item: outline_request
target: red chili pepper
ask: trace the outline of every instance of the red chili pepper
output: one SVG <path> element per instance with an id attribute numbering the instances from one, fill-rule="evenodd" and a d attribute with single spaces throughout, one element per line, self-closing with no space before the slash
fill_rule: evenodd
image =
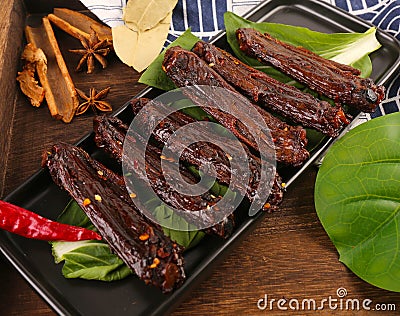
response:
<path id="1" fill-rule="evenodd" d="M 59 223 L 43 217 L 37 214 L 12 204 L 0 200 L 0 228 L 19 235 L 29 238 L 50 241 L 68 241 L 91 240 L 91 239 L 102 240 L 101 236 L 94 231 L 80 227 Z"/>

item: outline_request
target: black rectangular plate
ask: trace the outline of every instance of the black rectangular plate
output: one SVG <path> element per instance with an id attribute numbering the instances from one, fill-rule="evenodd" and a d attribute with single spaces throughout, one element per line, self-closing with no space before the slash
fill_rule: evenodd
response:
<path id="1" fill-rule="evenodd" d="M 260 213 L 251 218 L 245 218 L 229 239 L 225 241 L 208 236 L 195 248 L 187 252 L 185 256 L 187 277 L 185 284 L 171 295 L 164 295 L 157 289 L 143 284 L 143 282 L 132 276 L 124 280 L 110 283 L 70 279 L 65 279 L 61 272 L 61 265 L 55 265 L 48 243 L 27 239 L 2 231 L 0 233 L 0 250 L 31 285 L 58 314 L 107 315 L 153 315 L 164 314 L 171 311 L 190 294 L 192 289 L 211 272 L 213 266 L 244 236 L 254 228 L 255 224 L 264 214 Z M 330 33 L 337 32 L 365 32 L 371 25 L 341 10 L 327 4 L 315 1 L 294 0 L 290 1 L 272 0 L 262 4 L 244 17 L 257 22 L 266 21 L 307 27 L 313 30 Z M 46 217 L 54 219 L 56 210 L 62 211 L 70 198 L 53 183 L 47 171 L 41 170 L 6 198 L 10 202 L 34 211 Z M 374 70 L 371 76 L 375 81 L 381 84 L 387 83 L 399 70 L 400 64 L 400 45 L 392 36 L 378 30 L 377 37 L 383 47 L 371 55 Z M 298 170 L 292 170 L 285 180 L 290 184 L 329 145 L 331 140 L 327 140 L 312 156 L 305 166 Z M 78 144 L 93 155 L 100 155 L 93 142 L 93 135 L 87 135 Z M 220 47 L 229 48 L 223 32 L 213 40 Z M 139 95 L 154 98 L 160 92 L 154 89 L 147 89 Z M 126 105 L 116 114 L 120 117 L 126 116 Z"/>

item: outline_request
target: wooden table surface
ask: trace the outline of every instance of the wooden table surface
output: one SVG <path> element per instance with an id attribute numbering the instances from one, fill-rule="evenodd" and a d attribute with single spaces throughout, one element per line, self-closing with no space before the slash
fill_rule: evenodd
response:
<path id="1" fill-rule="evenodd" d="M 338 300 L 337 291 L 341 287 L 347 290 L 346 298 L 362 300 L 368 299 L 372 300 L 371 309 L 383 306 L 378 304 L 395 304 L 400 315 L 400 294 L 386 291 L 365 283 L 338 261 L 338 254 L 321 225 L 315 212 L 313 196 L 314 184 L 317 170 L 312 166 L 288 188 L 280 210 L 264 218 L 256 229 L 243 240 L 221 263 L 213 272 L 209 278 L 190 294 L 188 299 L 175 310 L 174 315 L 223 315 L 242 314 L 253 315 L 261 313 L 256 303 L 267 295 L 269 300 L 294 299 L 300 302 L 304 299 L 313 299 L 317 302 L 330 298 Z M 92 115 L 90 111 L 85 115 L 75 118 L 72 123 L 66 124 L 52 119 L 45 105 L 38 109 L 32 108 L 17 89 L 13 106 L 13 118 L 8 131 L 11 145 L 5 153 L 5 172 L 4 185 L 0 185 L 0 197 L 4 197 L 40 168 L 41 152 L 57 141 L 76 142 L 86 133 L 91 131 Z M 2 255 L 0 255 L 0 315 L 52 315 L 55 313 L 27 283 Z M 108 68 L 102 71 L 98 70 L 93 74 L 76 73 L 72 70 L 79 57 L 70 56 L 67 63 L 76 86 L 85 91 L 92 87 L 99 89 L 111 86 L 109 99 L 115 110 L 145 87 L 137 83 L 138 74 L 120 63 L 112 61 Z M 69 39 L 62 34 L 58 34 L 62 39 L 61 49 L 80 44 L 74 40 Z M 268 306 L 265 312 L 276 315 L 286 313 L 274 303 L 272 311 Z M 348 314 L 349 312 L 338 306 L 334 314 Z M 323 313 L 333 312 L 325 302 Z M 315 312 L 301 311 L 296 314 L 312 314 Z M 362 315 L 368 312 L 364 310 L 356 313 Z"/>
<path id="2" fill-rule="evenodd" d="M 379 289 L 362 281 L 338 261 L 337 252 L 318 221 L 313 204 L 313 189 L 316 171 L 311 167 L 288 190 L 280 211 L 266 217 L 252 233 L 240 243 L 238 247 L 231 252 L 213 272 L 211 276 L 189 295 L 188 299 L 179 306 L 173 315 L 253 315 L 261 313 L 256 303 L 267 294 L 269 299 L 297 299 L 300 303 L 304 299 L 314 299 L 319 302 L 330 297 L 337 299 L 337 288 L 345 288 L 348 294 L 347 298 L 362 300 L 368 299 L 372 300 L 371 307 L 382 303 L 396 304 L 396 309 L 400 310 L 400 294 Z M 54 313 L 38 295 L 11 266 L 5 259 L 0 258 L 0 279 L 1 283 L 0 306 L 0 315 L 53 315 Z M 35 165 L 29 158 L 29 149 L 18 162 L 13 163 L 9 170 L 15 174 L 19 170 L 36 171 Z M 271 315 L 282 315 L 286 313 L 273 304 L 273 310 L 264 310 Z M 336 310 L 335 315 L 348 315 L 353 313 L 345 310 Z M 357 315 L 376 313 L 382 315 L 382 312 L 376 312 L 360 310 Z M 316 311 L 301 311 L 301 315 L 311 315 Z M 325 303 L 323 313 L 332 312 Z M 22 181 L 24 177 L 16 176 L 11 178 Z M 395 311 L 384 315 L 396 315 Z M 8 182 L 7 189 L 14 186 Z"/>

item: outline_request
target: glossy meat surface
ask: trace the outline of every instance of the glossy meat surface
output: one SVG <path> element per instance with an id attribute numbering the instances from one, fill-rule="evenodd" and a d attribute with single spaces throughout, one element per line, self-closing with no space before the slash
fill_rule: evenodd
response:
<path id="1" fill-rule="evenodd" d="M 254 102 L 267 109 L 305 127 L 313 128 L 323 133 L 333 137 L 337 136 L 342 126 L 349 123 L 344 114 L 341 106 L 332 106 L 328 102 L 319 100 L 315 98 L 310 94 L 305 93 L 294 87 L 280 82 L 260 71 L 245 64 L 227 52 L 222 50 L 211 44 L 203 42 L 197 42 L 193 49 L 196 54 L 203 59 L 228 82 Z"/>
<path id="2" fill-rule="evenodd" d="M 151 284 L 160 288 L 163 292 L 168 293 L 181 286 L 185 279 L 183 264 L 182 248 L 165 236 L 161 227 L 144 217 L 132 202 L 124 183 L 123 178 L 108 169 L 92 158 L 80 148 L 63 143 L 59 143 L 52 146 L 51 150 L 44 155 L 42 165 L 48 169 L 55 183 L 68 192 L 77 202 L 84 211 L 114 252 L 147 284 Z"/>
<path id="3" fill-rule="evenodd" d="M 218 109 L 215 105 L 220 106 L 221 104 L 235 113 L 246 113 L 248 109 L 241 108 L 240 104 L 248 104 L 248 100 L 241 102 L 231 102 L 225 98 L 220 89 L 215 89 L 213 94 L 208 91 L 200 97 L 192 93 L 189 97 L 206 112 L 212 116 L 222 125 L 231 131 L 238 139 L 251 148 L 258 152 L 258 145 L 250 131 L 257 131 L 261 142 L 264 146 L 267 156 L 274 152 L 277 161 L 290 165 L 297 166 L 301 165 L 309 156 L 308 152 L 304 147 L 307 142 L 305 130 L 300 127 L 292 127 L 257 106 L 253 107 L 259 112 L 264 122 L 248 120 L 244 125 L 241 115 L 236 116 Z M 202 59 L 192 52 L 187 51 L 179 47 L 174 47 L 167 50 L 163 64 L 163 68 L 166 73 L 178 87 L 194 86 L 198 85 L 203 86 L 220 87 L 236 93 L 237 98 L 241 101 L 245 98 L 237 93 L 234 88 L 230 85 Z M 267 135 L 271 136 L 273 144 L 270 143 Z M 204 95 L 207 94 L 207 99 L 205 103 Z M 268 128 L 267 133 L 263 132 Z M 209 106 L 205 104 L 209 101 Z"/>
<path id="4" fill-rule="evenodd" d="M 181 153 L 179 159 L 190 165 L 200 168 L 211 176 L 213 171 L 215 171 L 218 182 L 227 185 L 232 185 L 232 188 L 248 198 L 252 202 L 262 196 L 268 196 L 269 190 L 273 187 L 273 193 L 270 197 L 274 205 L 279 204 L 282 198 L 283 193 L 278 184 L 282 182 L 279 175 L 272 177 L 266 176 L 264 179 L 271 181 L 270 183 L 265 182 L 261 184 L 262 173 L 261 159 L 253 154 L 246 146 L 243 147 L 247 160 L 245 164 L 241 163 L 236 164 L 234 168 L 229 159 L 237 152 L 237 146 L 243 146 L 238 142 L 226 137 L 220 136 L 206 128 L 201 129 L 200 136 L 197 128 L 185 129 L 183 141 L 191 142 L 200 138 L 208 141 L 203 141 L 195 142 L 183 149 L 182 145 L 171 139 L 170 137 L 177 133 L 181 127 L 197 122 L 196 120 L 182 112 L 176 111 L 167 116 L 163 106 L 159 102 L 146 99 L 136 99 L 131 102 L 135 116 L 140 112 L 139 118 L 136 116 L 139 125 L 145 129 L 150 127 L 148 122 L 156 121 L 158 117 L 165 117 L 163 120 L 150 131 L 144 131 L 152 134 L 154 138 L 163 148 L 168 150 L 172 155 L 179 152 Z M 268 170 L 264 170 L 270 174 L 275 174 L 275 168 L 271 165 Z M 232 176 L 236 177 L 238 181 L 231 181 Z M 219 146 L 216 144 L 223 144 L 223 149 Z"/>
<path id="5" fill-rule="evenodd" d="M 164 175 L 161 165 L 161 150 L 153 145 L 147 144 L 145 161 L 146 165 L 145 169 L 138 168 L 138 163 L 133 156 L 142 154 L 142 150 L 144 150 L 144 142 L 140 134 L 134 133 L 127 134 L 128 127 L 121 121 L 117 117 L 97 116 L 94 120 L 95 141 L 97 145 L 109 153 L 115 158 L 120 161 L 125 158 L 125 164 L 134 178 L 126 178 L 130 187 L 135 187 L 139 182 L 144 183 L 149 183 L 151 187 L 160 199 L 168 205 L 176 209 L 177 213 L 191 223 L 209 227 L 205 231 L 208 233 L 215 234 L 226 239 L 233 232 L 234 226 L 234 216 L 230 215 L 219 219 L 223 214 L 214 217 L 212 212 L 202 212 L 207 206 L 211 207 L 221 199 L 208 192 L 198 195 L 188 195 L 178 192 L 171 184 L 174 180 Z M 190 184 L 196 183 L 197 179 L 183 164 L 180 168 L 180 174 L 184 181 Z M 129 160 L 124 154 L 124 148 L 123 143 L 126 137 L 139 145 L 131 148 Z M 168 164 L 167 159 L 162 162 Z"/>
<path id="6" fill-rule="evenodd" d="M 312 89 L 332 99 L 336 102 L 349 105 L 361 111 L 368 112 L 373 112 L 383 99 L 385 95 L 385 90 L 383 86 L 376 86 L 371 78 L 361 78 L 358 71 L 348 66 L 329 61 L 303 48 L 299 48 L 282 42 L 274 38 L 268 34 L 263 34 L 253 29 L 247 28 L 237 30 L 236 34 L 239 42 L 240 49 L 248 55 L 266 64 L 271 65 Z"/>

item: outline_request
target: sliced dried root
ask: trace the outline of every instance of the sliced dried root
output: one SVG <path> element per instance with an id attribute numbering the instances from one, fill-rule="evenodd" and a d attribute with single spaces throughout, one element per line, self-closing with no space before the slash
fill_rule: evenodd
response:
<path id="1" fill-rule="evenodd" d="M 21 90 L 29 99 L 32 106 L 38 107 L 42 104 L 45 95 L 45 91 L 43 87 L 39 85 L 39 83 L 36 79 L 36 74 L 40 72 L 42 73 L 41 76 L 45 75 L 47 71 L 47 59 L 45 55 L 42 50 L 35 47 L 29 42 L 25 47 L 21 57 L 25 62 L 22 72 L 18 72 L 17 81 L 19 82 Z"/>

